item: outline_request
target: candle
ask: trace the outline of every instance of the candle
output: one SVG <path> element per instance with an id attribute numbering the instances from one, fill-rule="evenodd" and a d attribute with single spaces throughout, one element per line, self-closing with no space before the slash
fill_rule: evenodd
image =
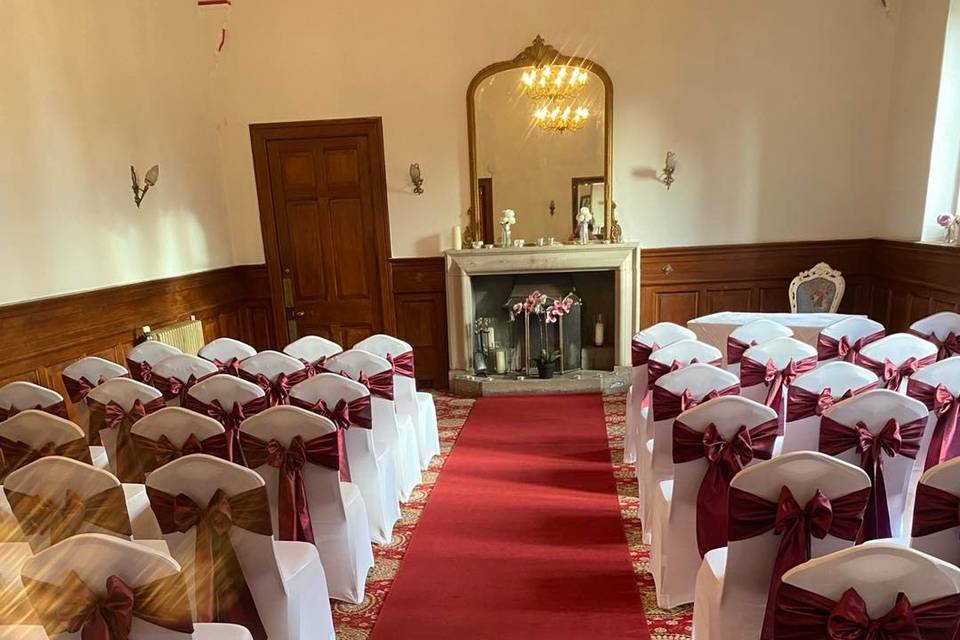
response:
<path id="1" fill-rule="evenodd" d="M 598 314 L 595 326 L 594 344 L 598 347 L 603 346 L 604 342 L 604 325 L 603 318 L 602 314 Z"/>
<path id="2" fill-rule="evenodd" d="M 487 337 L 489 348 L 493 348 L 495 341 L 494 337 L 495 335 L 493 326 L 487 327 Z"/>
<path id="3" fill-rule="evenodd" d="M 498 349 L 496 352 L 496 364 L 495 369 L 496 373 L 501 374 L 506 373 L 506 352 L 502 349 Z"/>
<path id="4" fill-rule="evenodd" d="M 453 248 L 456 250 L 462 250 L 462 231 L 460 225 L 456 225 L 453 229 Z"/>

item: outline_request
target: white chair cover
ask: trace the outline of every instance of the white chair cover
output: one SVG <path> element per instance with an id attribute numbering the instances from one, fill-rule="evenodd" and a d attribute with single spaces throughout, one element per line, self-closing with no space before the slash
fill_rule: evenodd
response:
<path id="1" fill-rule="evenodd" d="M 712 550 L 704 557 L 697 575 L 694 609 L 694 637 L 698 640 L 753 640 L 760 637 L 775 563 L 781 541 L 791 531 L 778 531 L 772 525 L 766 532 L 744 539 L 730 541 L 727 547 Z M 786 487 L 799 507 L 804 510 L 818 491 L 830 501 L 869 488 L 870 480 L 861 469 L 826 455 L 810 451 L 787 454 L 744 469 L 731 481 L 731 489 L 746 492 L 775 505 L 780 502 L 782 488 Z M 832 535 L 828 532 L 824 537 L 811 536 L 810 557 L 815 558 L 853 545 L 854 541 Z"/>
<path id="2" fill-rule="evenodd" d="M 90 389 L 110 379 L 129 375 L 127 370 L 120 365 L 99 357 L 91 356 L 81 359 L 65 368 L 62 373 L 62 378 L 75 412 L 78 424 L 87 432 L 89 427 L 89 412 L 85 403 L 85 399 Z"/>
<path id="3" fill-rule="evenodd" d="M 354 604 L 363 602 L 366 577 L 374 562 L 366 510 L 361 493 L 354 483 L 340 481 L 338 469 L 325 467 L 308 461 L 301 471 L 314 540 L 325 572 L 330 597 Z M 288 452 L 295 437 L 300 437 L 304 443 L 333 434 L 334 457 L 336 454 L 336 426 L 328 419 L 294 406 L 276 406 L 250 418 L 241 425 L 242 433 L 268 443 L 275 442 Z M 281 470 L 270 463 L 253 469 L 265 480 L 270 501 L 274 532 L 283 532 L 279 523 Z M 244 447 L 248 446 L 243 435 Z M 250 460 L 249 451 L 245 457 Z"/>
<path id="4" fill-rule="evenodd" d="M 64 418 L 68 417 L 64 398 L 56 391 L 25 381 L 14 381 L 0 387 L 0 422 L 9 418 L 19 411 L 27 409 L 39 409 Z"/>
<path id="5" fill-rule="evenodd" d="M 127 366 L 133 379 L 152 385 L 152 370 L 155 365 L 166 358 L 183 354 L 178 348 L 155 340 L 148 340 L 133 347 L 128 353 L 126 357 Z"/>
<path id="6" fill-rule="evenodd" d="M 755 401 L 763 403 L 777 411 L 782 422 L 785 417 L 784 408 L 789 387 L 798 375 L 817 367 L 817 351 L 812 346 L 790 337 L 782 337 L 770 340 L 746 350 L 741 361 L 740 376 L 743 396 Z M 762 374 L 758 377 L 754 375 L 753 368 L 746 369 L 748 360 L 768 369 L 772 365 L 779 374 L 770 381 L 766 381 Z"/>
<path id="7" fill-rule="evenodd" d="M 910 544 L 911 547 L 954 565 L 960 565 L 960 517 L 957 506 L 960 502 L 960 458 L 955 458 L 947 462 L 942 463 L 926 471 L 921 478 L 915 505 Z"/>
<path id="8" fill-rule="evenodd" d="M 147 405 L 151 403 L 155 404 L 164 402 L 161 393 L 155 388 L 128 378 L 115 378 L 105 382 L 92 390 L 87 397 L 88 406 L 91 400 L 102 405 L 117 404 L 126 412 L 131 412 L 137 402 Z M 117 474 L 118 466 L 118 430 L 111 428 L 104 428 L 99 431 L 99 436 L 109 461 L 111 471 Z"/>
<path id="9" fill-rule="evenodd" d="M 230 529 L 229 536 L 256 606 L 256 610 L 269 637 L 293 640 L 335 639 L 326 581 L 316 548 L 308 543 L 275 541 L 272 535 L 265 535 L 234 526 Z M 201 508 L 206 508 L 219 490 L 228 498 L 265 487 L 263 479 L 255 472 L 224 460 L 203 454 L 193 454 L 173 461 L 153 472 L 147 479 L 147 487 L 156 510 L 157 491 L 172 496 L 183 494 Z M 185 533 L 173 532 L 164 534 L 172 555 L 182 565 L 189 590 L 195 584 L 196 550 L 196 529 L 192 528 Z"/>
<path id="10" fill-rule="evenodd" d="M 396 458 L 392 448 L 395 444 L 395 434 L 391 434 L 389 424 L 375 424 L 372 429 L 352 426 L 345 430 L 344 438 L 350 470 L 350 482 L 357 486 L 362 494 L 372 540 L 380 545 L 391 542 L 393 526 L 400 518 L 397 483 Z M 317 405 L 320 400 L 332 410 L 341 401 L 348 404 L 360 398 L 369 397 L 370 391 L 360 383 L 334 373 L 322 373 L 295 386 L 290 394 L 292 402 L 309 406 Z"/>
<path id="11" fill-rule="evenodd" d="M 131 429 L 137 450 L 147 475 L 156 468 L 176 458 L 193 453 L 204 453 L 226 458 L 226 437 L 224 427 L 214 419 L 181 407 L 167 407 L 146 416 L 134 424 Z"/>
<path id="12" fill-rule="evenodd" d="M 919 369 L 936 361 L 938 352 L 937 345 L 913 335 L 904 333 L 897 333 L 882 338 L 863 347 L 858 356 L 856 364 L 869 369 L 877 375 L 883 387 L 902 392 L 905 388 L 909 377 Z"/>
<path id="13" fill-rule="evenodd" d="M 862 316 L 852 316 L 839 321 L 822 329 L 819 336 L 817 346 L 820 363 L 830 362 L 839 359 L 849 362 L 856 362 L 856 356 L 864 346 L 885 336 L 885 327 L 878 322 Z"/>
<path id="14" fill-rule="evenodd" d="M 228 439 L 228 459 L 239 462 L 243 459 L 239 450 L 238 433 L 240 424 L 243 420 L 269 407 L 269 401 L 264 390 L 258 385 L 230 374 L 216 374 L 199 382 L 188 390 L 185 402 L 185 407 L 217 419 L 226 431 Z"/>
<path id="15" fill-rule="evenodd" d="M 409 416 L 416 430 L 421 469 L 428 469 L 432 458 L 440 453 L 439 436 L 435 409 L 431 395 L 418 393 L 416 389 L 416 382 L 413 376 L 403 374 L 405 368 L 397 365 L 398 359 L 410 359 L 409 373 L 413 373 L 413 348 L 409 343 L 384 334 L 378 334 L 365 339 L 355 345 L 354 349 L 363 350 L 386 359 L 394 365 L 394 382 L 397 411 L 400 416 Z"/>
<path id="16" fill-rule="evenodd" d="M 371 401 L 375 435 L 379 437 L 386 437 L 390 447 L 396 456 L 397 483 L 400 501 L 409 501 L 415 488 L 422 480 L 416 434 L 412 421 L 406 416 L 398 415 L 395 401 L 372 393 Z M 360 350 L 350 350 L 328 359 L 326 366 L 330 371 L 345 372 L 352 380 L 360 380 L 362 375 L 372 377 L 385 372 L 392 372 L 392 365 L 385 359 Z"/>
<path id="17" fill-rule="evenodd" d="M 283 349 L 284 353 L 312 366 L 322 366 L 326 359 L 342 352 L 343 348 L 335 342 L 319 336 L 307 335 L 292 342 Z"/>
<path id="18" fill-rule="evenodd" d="M 240 363 L 240 376 L 261 386 L 270 398 L 271 405 L 286 404 L 290 388 L 310 376 L 304 364 L 295 358 L 277 351 L 267 350 L 254 355 L 247 358 Z"/>
<path id="19" fill-rule="evenodd" d="M 112 577 L 118 578 L 130 588 L 135 589 L 164 579 L 163 592 L 167 597 L 163 607 L 169 614 L 179 611 L 178 618 L 189 620 L 191 615 L 186 585 L 182 578 L 176 578 L 180 571 L 180 566 L 166 554 L 120 539 L 100 534 L 89 533 L 75 536 L 41 552 L 26 562 L 22 570 L 24 578 L 56 585 L 64 585 L 72 572 L 99 598 L 107 596 L 106 583 Z M 134 616 L 129 638 L 140 640 L 252 640 L 248 631 L 240 626 L 208 623 L 194 623 L 194 633 L 185 633 L 161 627 Z M 80 639 L 81 632 L 56 634 L 56 639 Z M 76 604 L 64 596 L 63 608 Z M 62 607 L 54 606 L 53 611 L 59 611 Z M 38 608 L 45 609 L 38 600 Z"/>
<path id="20" fill-rule="evenodd" d="M 255 348 L 243 342 L 231 338 L 221 337 L 210 342 L 200 349 L 198 356 L 208 360 L 217 365 L 221 372 L 229 373 L 234 371 L 236 367 L 244 359 L 257 353 Z"/>
<path id="21" fill-rule="evenodd" d="M 781 453 L 787 453 L 797 451 L 818 451 L 819 425 L 822 413 L 829 407 L 845 398 L 862 393 L 877 387 L 878 379 L 874 374 L 863 368 L 845 361 L 831 361 L 820 365 L 813 370 L 799 376 L 788 389 L 784 413 L 785 417 L 784 437 Z"/>
<path id="22" fill-rule="evenodd" d="M 684 339 L 696 339 L 695 333 L 687 328 L 668 322 L 662 322 L 651 326 L 635 335 L 631 343 L 632 379 L 627 397 L 626 408 L 623 462 L 629 464 L 636 462 L 639 448 L 643 446 L 642 433 L 646 419 L 644 405 L 648 388 L 647 365 L 650 354 L 655 350 Z"/>
<path id="23" fill-rule="evenodd" d="M 197 382 L 219 372 L 215 364 L 197 356 L 183 354 L 169 357 L 159 362 L 153 366 L 151 384 L 162 392 L 169 406 L 181 406 L 187 391 Z"/>
<path id="24" fill-rule="evenodd" d="M 674 465 L 673 479 L 658 483 L 652 520 L 651 570 L 657 589 L 657 601 L 661 607 L 670 608 L 693 601 L 697 572 L 701 562 L 697 532 L 697 497 L 704 477 L 708 469 L 707 461 L 702 458 Z M 776 419 L 776 414 L 768 407 L 740 396 L 728 396 L 714 399 L 699 405 L 680 415 L 678 420 L 691 429 L 701 433 L 707 430 L 709 425 L 714 425 L 722 439 L 729 443 L 742 427 L 751 430 Z M 755 464 L 757 457 L 747 463 Z"/>
<path id="25" fill-rule="evenodd" d="M 60 455 L 93 464 L 91 447 L 88 447 L 85 433 L 75 424 L 62 418 L 38 410 L 26 410 L 0 424 L 0 458 L 2 462 L 0 469 L 0 482 L 9 473 L 40 457 L 51 455 Z"/>
<path id="26" fill-rule="evenodd" d="M 928 426 L 924 434 L 924 439 L 917 465 L 914 482 L 919 479 L 919 473 L 947 460 L 960 456 L 960 433 L 956 432 L 960 423 L 960 357 L 954 356 L 919 369 L 907 382 L 905 394 L 924 403 L 929 411 Z"/>
<path id="27" fill-rule="evenodd" d="M 882 440 L 891 427 L 890 421 L 894 419 L 901 428 L 922 421 L 913 431 L 919 431 L 920 435 L 912 440 L 923 440 L 922 432 L 926 430 L 928 411 L 922 403 L 892 391 L 884 389 L 877 389 L 856 396 L 835 405 L 823 413 L 818 441 L 820 450 L 863 468 L 873 479 L 872 466 L 859 450 L 854 432 L 862 423 L 870 433 Z M 886 493 L 886 502 L 889 515 L 890 538 L 904 538 L 910 530 L 911 515 L 908 510 L 908 498 L 915 467 L 919 465 L 923 455 L 922 446 L 917 444 L 912 457 L 908 444 L 911 440 L 905 429 L 899 429 L 904 445 L 896 455 L 891 456 L 887 450 L 881 448 L 879 455 L 882 460 L 882 472 Z M 851 436 L 847 439 L 851 446 L 840 451 L 827 445 L 825 430 L 828 420 L 851 429 Z M 870 508 L 865 523 L 865 532 L 869 532 Z"/>
<path id="28" fill-rule="evenodd" d="M 780 323 L 764 318 L 760 318 L 751 322 L 738 326 L 731 331 L 727 339 L 725 358 L 725 363 L 729 371 L 739 376 L 740 368 L 740 360 L 744 352 L 751 347 L 756 346 L 777 338 L 794 336 L 793 330 Z"/>
<path id="29" fill-rule="evenodd" d="M 642 460 L 646 466 L 637 470 L 637 475 L 642 506 L 641 523 L 649 523 L 653 510 L 653 496 L 659 481 L 671 479 L 673 470 L 672 447 L 672 428 L 674 420 L 684 411 L 700 403 L 710 394 L 739 395 L 739 381 L 735 375 L 719 367 L 704 363 L 695 363 L 662 376 L 652 386 L 647 417 L 649 438 L 645 448 L 650 455 L 643 456 Z M 650 532 L 645 530 L 645 537 L 649 544 Z"/>
<path id="30" fill-rule="evenodd" d="M 908 331 L 937 345 L 939 349 L 938 358 L 943 359 L 951 356 L 960 355 L 960 314 L 950 311 L 943 311 L 914 322 Z"/>

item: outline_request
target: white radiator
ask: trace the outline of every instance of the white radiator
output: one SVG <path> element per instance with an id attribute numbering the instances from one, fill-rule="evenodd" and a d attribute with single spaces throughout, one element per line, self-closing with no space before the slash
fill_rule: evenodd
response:
<path id="1" fill-rule="evenodd" d="M 186 354 L 196 355 L 205 344 L 201 320 L 192 319 L 154 330 L 150 330 L 150 327 L 144 327 L 144 332 L 148 340 L 155 340 L 176 347 Z"/>

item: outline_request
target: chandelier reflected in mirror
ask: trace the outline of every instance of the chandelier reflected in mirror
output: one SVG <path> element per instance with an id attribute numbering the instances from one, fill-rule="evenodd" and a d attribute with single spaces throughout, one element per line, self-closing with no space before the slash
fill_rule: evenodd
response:
<path id="1" fill-rule="evenodd" d="M 589 119 L 589 109 L 582 106 L 577 107 L 557 105 L 544 105 L 534 110 L 534 122 L 539 128 L 553 131 L 562 132 L 581 129 Z"/>

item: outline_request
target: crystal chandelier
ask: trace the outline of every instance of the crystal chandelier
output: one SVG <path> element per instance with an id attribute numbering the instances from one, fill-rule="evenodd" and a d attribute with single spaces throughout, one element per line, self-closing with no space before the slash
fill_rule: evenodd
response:
<path id="1" fill-rule="evenodd" d="M 537 126 L 543 129 L 561 132 L 569 130 L 577 130 L 583 127 L 589 119 L 589 111 L 586 107 L 556 106 L 552 108 L 548 106 L 542 106 L 534 111 L 534 121 Z"/>
<path id="2" fill-rule="evenodd" d="M 524 71 L 521 77 L 523 92 L 533 100 L 546 99 L 561 99 L 575 97 L 580 94 L 587 82 L 588 76 L 586 71 L 577 67 L 544 65 L 537 67 L 532 67 Z"/>

